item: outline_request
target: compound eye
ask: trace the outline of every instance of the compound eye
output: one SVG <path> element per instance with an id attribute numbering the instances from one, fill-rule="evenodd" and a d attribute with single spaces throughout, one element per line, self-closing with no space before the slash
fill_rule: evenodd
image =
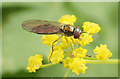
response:
<path id="1" fill-rule="evenodd" d="M 73 34 L 75 39 L 79 38 L 80 37 L 80 33 L 76 31 L 75 30 Z"/>
<path id="2" fill-rule="evenodd" d="M 79 27 L 75 27 L 74 32 L 73 34 L 75 39 L 78 39 L 80 37 L 81 31 Z"/>

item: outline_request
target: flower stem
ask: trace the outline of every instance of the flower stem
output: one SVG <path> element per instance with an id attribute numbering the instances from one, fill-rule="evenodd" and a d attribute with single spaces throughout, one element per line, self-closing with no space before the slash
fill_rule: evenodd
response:
<path id="1" fill-rule="evenodd" d="M 66 76 L 67 77 L 70 70 L 68 69 L 65 74 L 64 76 L 64 79 L 65 79 Z"/>
<path id="2" fill-rule="evenodd" d="M 71 42 L 70 45 L 71 49 L 72 47 L 72 51 L 74 51 L 74 46 Z"/>
<path id="3" fill-rule="evenodd" d="M 120 60 L 118 59 L 111 59 L 109 60 L 87 60 L 86 59 L 87 63 L 92 64 L 116 64 L 120 63 Z"/>
<path id="4" fill-rule="evenodd" d="M 41 68 L 45 68 L 56 64 L 49 63 L 51 64 L 46 64 L 41 66 Z"/>
<path id="5" fill-rule="evenodd" d="M 78 44 L 75 44 L 75 49 L 79 48 L 78 47 Z"/>
<path id="6" fill-rule="evenodd" d="M 66 53 L 68 57 L 70 54 L 71 53 L 69 53 L 65 51 L 64 50 L 65 55 Z"/>

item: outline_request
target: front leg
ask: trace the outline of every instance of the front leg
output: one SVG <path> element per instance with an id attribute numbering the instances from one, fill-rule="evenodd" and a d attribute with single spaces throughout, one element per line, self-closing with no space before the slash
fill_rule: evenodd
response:
<path id="1" fill-rule="evenodd" d="M 52 62 L 50 60 L 54 50 L 53 47 L 55 43 L 56 42 L 61 38 L 63 37 L 61 35 L 59 38 L 55 40 L 52 44 L 52 52 L 50 54 L 49 61 Z"/>

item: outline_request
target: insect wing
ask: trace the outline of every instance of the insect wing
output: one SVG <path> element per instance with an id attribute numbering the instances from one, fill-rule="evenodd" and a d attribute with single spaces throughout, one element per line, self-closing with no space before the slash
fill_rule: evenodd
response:
<path id="1" fill-rule="evenodd" d="M 59 27 L 62 25 L 56 22 L 47 21 L 41 20 L 26 20 L 28 21 L 24 21 L 22 25 L 23 29 L 27 30 L 27 31 L 36 33 L 41 34 L 55 34 L 60 32 L 60 31 Z"/>

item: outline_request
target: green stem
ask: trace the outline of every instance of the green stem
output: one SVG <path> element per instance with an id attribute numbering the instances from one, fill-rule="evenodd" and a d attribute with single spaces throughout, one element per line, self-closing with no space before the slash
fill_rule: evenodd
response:
<path id="1" fill-rule="evenodd" d="M 74 46 L 71 42 L 70 45 L 71 48 L 73 52 L 74 50 Z"/>
<path id="2" fill-rule="evenodd" d="M 78 44 L 75 44 L 75 49 L 79 48 L 78 47 Z"/>
<path id="3" fill-rule="evenodd" d="M 68 69 L 65 74 L 64 76 L 64 79 L 65 79 L 66 76 L 67 77 L 70 70 L 71 69 Z"/>
<path id="4" fill-rule="evenodd" d="M 120 63 L 120 60 L 116 59 L 111 59 L 109 60 L 86 60 L 88 64 L 116 64 Z"/>
<path id="5" fill-rule="evenodd" d="M 116 64 L 120 63 L 120 59 L 115 59 L 103 60 L 96 60 L 95 58 L 91 58 L 91 60 L 89 57 L 87 58 L 88 57 L 84 58 L 87 62 L 89 64 Z M 41 66 L 41 68 L 44 68 L 55 65 L 56 64 L 49 63 L 51 64 L 46 64 Z M 68 73 L 69 73 L 69 69 L 68 69 L 64 76 L 65 77 L 67 77 Z M 88 58 L 89 58 L 89 59 L 88 60 Z"/>
<path id="6" fill-rule="evenodd" d="M 69 53 L 65 51 L 64 50 L 65 55 L 66 53 L 68 57 L 70 54 L 71 53 Z"/>
<path id="7" fill-rule="evenodd" d="M 45 68 L 56 64 L 49 63 L 51 64 L 46 64 L 41 66 L 41 68 Z"/>
<path id="8" fill-rule="evenodd" d="M 71 52 L 71 50 L 67 49 L 65 49 L 69 52 Z"/>

